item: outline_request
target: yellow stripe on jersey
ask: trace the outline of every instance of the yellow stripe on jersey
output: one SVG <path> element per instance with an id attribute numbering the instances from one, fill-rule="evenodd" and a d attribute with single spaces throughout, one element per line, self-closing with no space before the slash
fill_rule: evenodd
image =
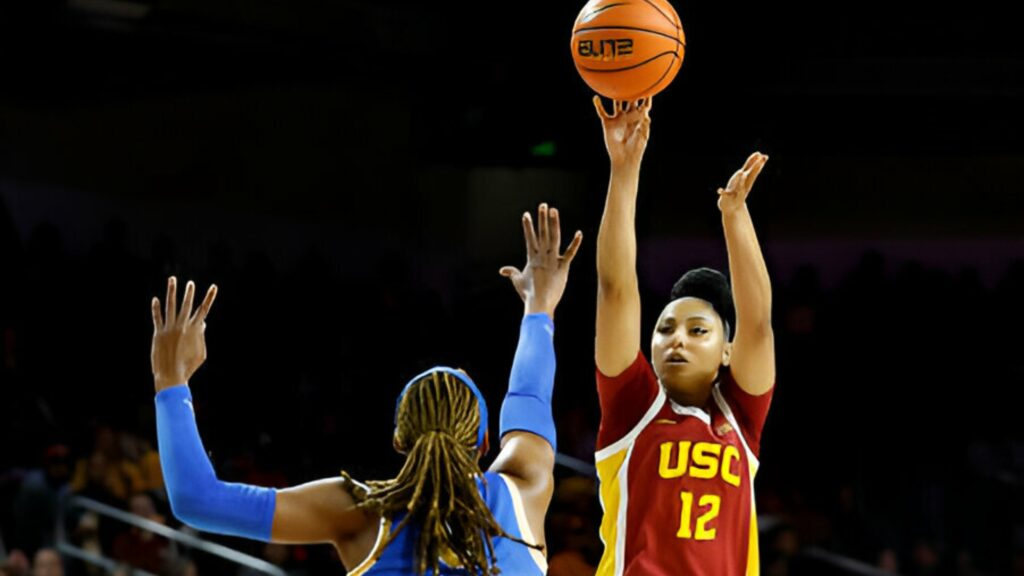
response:
<path id="1" fill-rule="evenodd" d="M 629 451 L 627 447 L 595 463 L 600 483 L 599 497 L 603 507 L 604 511 L 600 528 L 600 536 L 605 546 L 604 551 L 595 576 L 614 576 L 616 572 L 615 567 L 622 559 L 616 556 L 620 537 L 619 532 L 620 513 L 624 512 L 622 498 L 622 487 L 620 483 L 620 472 Z"/>
<path id="2" fill-rule="evenodd" d="M 758 465 L 751 459 L 749 463 L 751 502 L 750 525 L 747 555 L 747 561 L 746 576 L 760 576 L 759 563 L 759 547 L 756 505 L 753 490 L 753 481 L 757 471 Z"/>
<path id="3" fill-rule="evenodd" d="M 749 538 L 747 554 L 747 561 L 746 576 L 759 576 L 759 552 L 758 533 L 756 513 L 756 507 L 752 501 L 751 508 L 751 512 Z"/>

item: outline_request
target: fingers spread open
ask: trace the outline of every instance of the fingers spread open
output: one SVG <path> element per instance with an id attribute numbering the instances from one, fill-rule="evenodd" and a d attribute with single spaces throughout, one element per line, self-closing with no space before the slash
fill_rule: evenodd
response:
<path id="1" fill-rule="evenodd" d="M 540 247 L 541 250 L 546 252 L 550 251 L 550 237 L 549 222 L 548 207 L 546 203 L 541 203 L 538 209 L 538 232 Z"/>
<path id="2" fill-rule="evenodd" d="M 157 297 L 153 297 L 151 304 L 152 314 L 154 326 L 155 330 L 160 330 L 163 326 L 163 320 L 160 306 L 160 302 Z"/>
<path id="3" fill-rule="evenodd" d="M 570 264 L 578 251 L 582 241 L 582 231 L 576 231 L 572 240 L 563 255 L 563 260 L 566 265 Z"/>
<path id="4" fill-rule="evenodd" d="M 168 280 L 167 293 L 165 303 L 166 308 L 165 315 L 165 322 L 168 324 L 173 324 L 176 320 L 177 316 L 176 315 L 177 306 L 176 299 L 176 278 L 172 276 Z"/>
<path id="5" fill-rule="evenodd" d="M 528 254 L 532 254 L 538 252 L 538 240 L 533 226 L 532 217 L 529 212 L 525 212 L 522 219 L 522 224 L 524 232 L 524 237 Z"/>
<path id="6" fill-rule="evenodd" d="M 216 285 L 211 285 L 209 288 L 203 301 L 193 317 L 193 322 L 202 322 L 204 323 L 207 316 L 217 295 L 218 289 Z"/>
<path id="7" fill-rule="evenodd" d="M 186 283 L 185 291 L 181 308 L 179 311 L 179 318 L 181 318 L 183 322 L 188 322 L 191 320 L 194 296 L 195 292 L 195 285 L 191 280 Z"/>
<path id="8" fill-rule="evenodd" d="M 558 210 L 552 207 L 549 211 L 549 227 L 551 238 L 550 248 L 554 248 L 556 255 L 561 248 L 561 241 L 560 222 Z"/>

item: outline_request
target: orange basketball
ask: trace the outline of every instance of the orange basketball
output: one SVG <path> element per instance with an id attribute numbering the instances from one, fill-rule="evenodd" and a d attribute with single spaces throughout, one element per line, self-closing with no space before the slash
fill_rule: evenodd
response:
<path id="1" fill-rule="evenodd" d="M 617 100 L 633 100 L 655 95 L 671 83 L 679 69 L 685 54 L 685 37 L 679 17 L 672 6 L 665 0 L 591 0 L 584 7 L 577 18 L 573 30 L 571 48 L 576 68 L 586 83 L 599 94 Z"/>

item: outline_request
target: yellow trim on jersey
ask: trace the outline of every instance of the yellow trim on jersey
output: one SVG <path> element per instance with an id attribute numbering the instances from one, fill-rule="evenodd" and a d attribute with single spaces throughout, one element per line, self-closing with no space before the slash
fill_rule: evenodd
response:
<path id="1" fill-rule="evenodd" d="M 666 395 L 659 383 L 657 395 L 640 420 L 626 435 L 595 453 L 595 461 L 600 485 L 599 499 L 604 511 L 600 529 L 600 536 L 605 548 L 595 576 L 621 576 L 624 568 L 622 562 L 625 551 L 626 514 L 628 503 L 628 484 L 627 473 L 629 457 L 637 437 L 654 419 L 666 402 Z"/>
<path id="2" fill-rule="evenodd" d="M 625 474 L 619 474 L 625 467 L 625 463 L 629 450 L 625 447 L 616 453 L 608 455 L 603 459 L 596 462 L 596 466 L 600 484 L 599 498 L 604 511 L 599 533 L 605 548 L 595 576 L 616 576 L 622 572 L 620 547 L 624 547 L 625 515 L 627 494 L 622 483 Z"/>
<path id="3" fill-rule="evenodd" d="M 754 491 L 754 478 L 757 472 L 758 467 L 758 463 L 751 459 L 748 463 L 750 481 L 749 484 L 751 508 L 750 515 L 750 525 L 747 554 L 747 559 L 746 576 L 760 576 L 759 561 L 759 534 L 757 522 L 756 503 Z"/>
<path id="4" fill-rule="evenodd" d="M 751 509 L 750 527 L 747 554 L 747 559 L 746 576 L 759 576 L 759 546 L 756 507 L 752 500 Z"/>

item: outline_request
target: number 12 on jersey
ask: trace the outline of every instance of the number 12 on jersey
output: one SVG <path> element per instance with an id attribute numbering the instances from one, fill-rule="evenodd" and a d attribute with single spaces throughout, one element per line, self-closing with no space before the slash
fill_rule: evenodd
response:
<path id="1" fill-rule="evenodd" d="M 691 528 L 693 516 L 694 493 L 683 491 L 680 495 L 682 503 L 680 525 L 676 537 L 686 539 L 694 539 L 700 541 L 714 540 L 716 536 L 716 528 L 707 529 L 707 525 L 719 515 L 721 500 L 720 496 L 712 494 L 701 495 L 697 503 L 700 509 L 708 507 L 707 511 L 700 515 L 696 520 L 695 528 Z"/>

